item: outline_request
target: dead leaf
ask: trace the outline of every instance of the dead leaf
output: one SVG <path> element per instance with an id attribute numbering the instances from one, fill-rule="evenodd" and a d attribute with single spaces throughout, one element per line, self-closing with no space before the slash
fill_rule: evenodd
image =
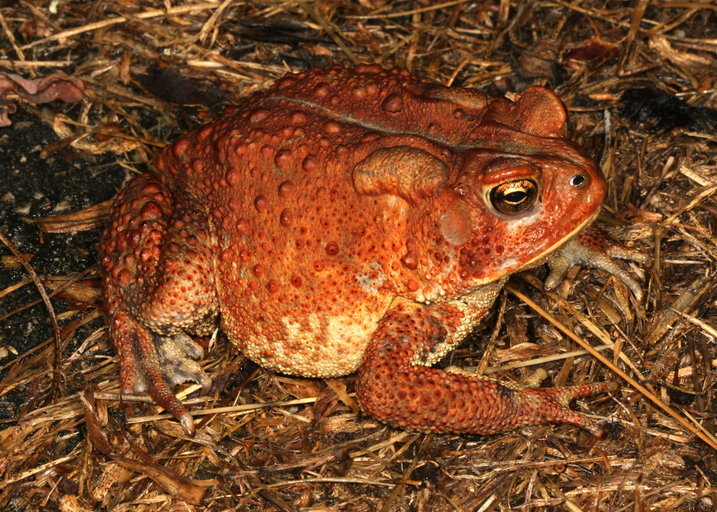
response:
<path id="1" fill-rule="evenodd" d="M 592 39 L 583 41 L 565 51 L 563 55 L 564 59 L 569 61 L 594 62 L 603 62 L 608 60 L 617 54 L 618 50 L 618 46 L 612 43 L 599 39 Z"/>
<path id="2" fill-rule="evenodd" d="M 24 100 L 36 104 L 42 104 L 57 100 L 68 102 L 77 102 L 87 96 L 84 84 L 79 78 L 68 76 L 63 73 L 55 73 L 41 79 L 26 79 L 18 75 L 0 72 L 0 127 L 12 125 L 8 116 L 16 111 L 16 105 L 6 97 L 13 93 Z"/>

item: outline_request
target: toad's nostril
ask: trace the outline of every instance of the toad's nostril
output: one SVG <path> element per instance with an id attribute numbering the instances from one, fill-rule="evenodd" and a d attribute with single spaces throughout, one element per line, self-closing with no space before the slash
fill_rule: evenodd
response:
<path id="1" fill-rule="evenodd" d="M 582 185 L 586 182 L 586 178 L 584 175 L 580 174 L 576 174 L 571 177 L 569 181 L 569 184 L 574 187 L 578 187 Z"/>

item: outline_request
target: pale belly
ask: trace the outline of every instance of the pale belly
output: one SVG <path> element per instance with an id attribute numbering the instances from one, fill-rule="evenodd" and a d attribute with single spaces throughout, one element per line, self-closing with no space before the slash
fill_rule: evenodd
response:
<path id="1" fill-rule="evenodd" d="M 299 320 L 292 318 L 279 319 L 275 335 L 268 335 L 254 331 L 232 336 L 231 329 L 225 329 L 231 341 L 239 347 L 244 355 L 262 367 L 285 374 L 308 377 L 337 377 L 354 373 L 362 363 L 364 352 L 372 334 L 376 329 L 379 319 L 374 315 L 362 316 L 358 314 L 323 317 L 312 314 Z"/>

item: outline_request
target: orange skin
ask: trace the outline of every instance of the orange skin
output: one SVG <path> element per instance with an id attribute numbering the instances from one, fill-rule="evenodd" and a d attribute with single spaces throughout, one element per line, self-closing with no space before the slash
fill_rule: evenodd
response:
<path id="1" fill-rule="evenodd" d="M 572 398 L 608 390 L 606 383 L 560 389 L 514 389 L 481 377 L 429 368 L 463 339 L 489 309 L 504 280 L 512 273 L 542 263 L 595 217 L 606 191 L 601 171 L 565 137 L 566 108 L 550 90 L 530 87 L 515 101 L 489 98 L 475 90 L 446 88 L 417 79 L 402 71 L 360 66 L 354 69 L 317 69 L 284 78 L 210 124 L 177 140 L 157 159 L 158 177 L 143 175 L 129 182 L 115 201 L 111 224 L 102 236 L 100 251 L 110 335 L 119 355 L 123 391 L 146 391 L 193 433 L 191 414 L 172 394 L 172 385 L 183 381 L 210 382 L 194 360 L 202 354 L 188 335 L 209 335 L 218 324 L 248 357 L 269 370 L 309 377 L 337 377 L 358 371 L 357 392 L 361 406 L 370 414 L 396 427 L 447 432 L 491 433 L 526 425 L 560 421 L 588 427 L 588 420 L 564 406 Z M 495 187 L 527 182 L 536 186 L 534 201 L 521 213 L 499 213 L 494 202 L 523 201 L 522 191 L 494 200 Z M 573 262 L 570 251 L 562 259 Z"/>

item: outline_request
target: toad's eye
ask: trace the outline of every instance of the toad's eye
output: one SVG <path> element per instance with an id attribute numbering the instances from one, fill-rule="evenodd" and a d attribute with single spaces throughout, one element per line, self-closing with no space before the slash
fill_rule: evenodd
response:
<path id="1" fill-rule="evenodd" d="M 497 186 L 490 191 L 489 195 L 491 206 L 500 213 L 507 215 L 514 215 L 526 212 L 535 204 L 538 196 L 538 186 L 535 181 L 528 179 L 522 179 L 504 183 Z"/>
<path id="2" fill-rule="evenodd" d="M 570 186 L 575 187 L 579 187 L 586 183 L 586 176 L 581 174 L 576 174 L 572 176 L 571 177 L 569 181 Z"/>

